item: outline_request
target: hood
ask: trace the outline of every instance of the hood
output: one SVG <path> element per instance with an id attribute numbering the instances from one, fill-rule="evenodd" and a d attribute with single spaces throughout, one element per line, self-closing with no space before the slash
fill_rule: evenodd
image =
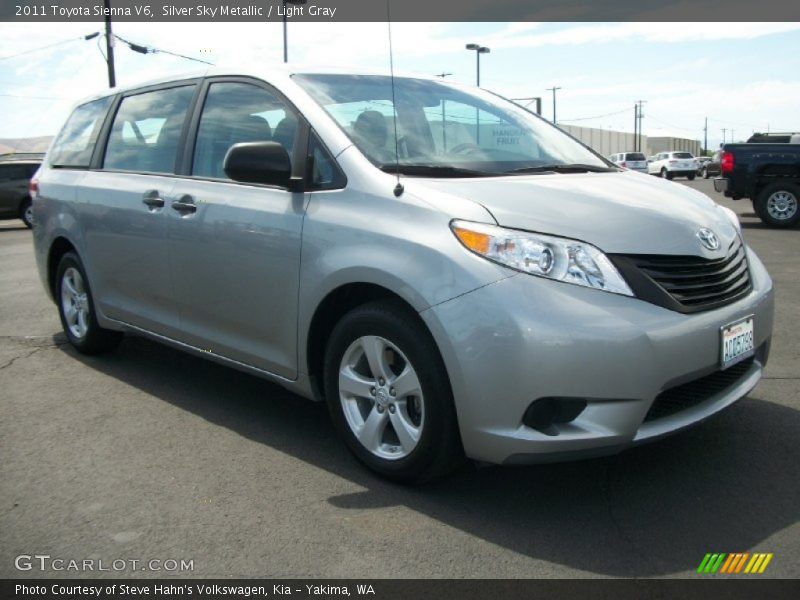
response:
<path id="1" fill-rule="evenodd" d="M 629 171 L 613 173 L 549 174 L 495 178 L 422 180 L 406 178 L 407 188 L 424 197 L 428 189 L 469 199 L 485 207 L 501 226 L 571 238 L 591 243 L 606 253 L 691 255 L 712 258 L 722 258 L 737 235 L 737 230 L 720 207 L 702 193 L 680 184 Z M 711 229 L 720 240 L 720 250 L 710 251 L 701 244 L 697 234 L 701 228 Z M 440 209 L 447 211 L 448 206 L 442 205 Z M 440 194 L 428 194 L 430 199 Z"/>

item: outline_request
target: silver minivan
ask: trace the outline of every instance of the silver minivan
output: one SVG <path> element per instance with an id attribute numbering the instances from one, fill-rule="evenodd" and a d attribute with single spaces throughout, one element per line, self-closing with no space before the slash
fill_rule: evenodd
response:
<path id="1" fill-rule="evenodd" d="M 773 324 L 773 285 L 761 261 L 744 242 L 736 215 L 698 192 L 678 184 L 621 169 L 544 120 L 509 101 L 481 89 L 426 78 L 317 69 L 249 73 L 216 70 L 111 92 L 79 104 L 55 139 L 34 182 L 34 240 L 41 279 L 57 305 L 66 336 L 78 351 L 91 354 L 112 350 L 124 332 L 142 335 L 272 380 L 305 397 L 327 402 L 334 425 L 352 452 L 371 469 L 390 479 L 418 482 L 442 476 L 466 458 L 489 463 L 533 463 L 607 454 L 684 429 L 736 402 L 756 386 L 767 360 Z"/>

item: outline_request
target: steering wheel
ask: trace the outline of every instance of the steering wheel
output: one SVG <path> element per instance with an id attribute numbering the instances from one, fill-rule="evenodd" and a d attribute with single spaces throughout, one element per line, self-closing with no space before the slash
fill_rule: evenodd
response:
<path id="1" fill-rule="evenodd" d="M 461 143 L 452 148 L 448 152 L 448 154 L 463 154 L 467 155 L 476 152 L 480 152 L 481 148 L 477 145 L 473 143 Z"/>

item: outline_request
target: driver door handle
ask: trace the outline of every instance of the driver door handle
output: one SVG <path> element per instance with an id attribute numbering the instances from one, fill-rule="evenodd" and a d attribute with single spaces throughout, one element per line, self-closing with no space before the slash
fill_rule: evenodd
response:
<path id="1" fill-rule="evenodd" d="M 193 197 L 187 194 L 182 196 L 176 201 L 172 202 L 171 207 L 175 210 L 183 215 L 187 215 L 196 212 L 197 208 Z"/>

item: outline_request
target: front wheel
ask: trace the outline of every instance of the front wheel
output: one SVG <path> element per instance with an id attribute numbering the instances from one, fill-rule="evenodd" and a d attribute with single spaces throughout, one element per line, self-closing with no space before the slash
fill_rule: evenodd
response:
<path id="1" fill-rule="evenodd" d="M 709 178 L 709 174 L 707 168 L 703 168 L 702 172 L 702 176 L 704 179 L 708 179 Z"/>
<path id="2" fill-rule="evenodd" d="M 85 271 L 80 260 L 76 254 L 68 252 L 62 258 L 58 266 L 56 284 L 56 299 L 63 329 L 71 345 L 84 354 L 99 354 L 113 349 L 121 339 L 122 333 L 100 327 L 97 321 L 94 304 Z"/>
<path id="3" fill-rule="evenodd" d="M 672 175 L 666 168 L 662 168 L 661 171 L 661 177 L 665 179 L 671 180 L 672 179 Z"/>
<path id="4" fill-rule="evenodd" d="M 459 464 L 462 452 L 452 394 L 445 367 L 430 334 L 414 313 L 396 302 L 375 302 L 358 307 L 343 317 L 333 330 L 326 349 L 324 372 L 326 402 L 335 426 L 349 448 L 362 463 L 382 476 L 396 481 L 419 483 L 444 476 Z"/>
<path id="5" fill-rule="evenodd" d="M 695 178 L 695 174 L 689 174 L 687 177 L 687 178 L 689 181 L 693 181 Z"/>
<path id="6" fill-rule="evenodd" d="M 770 226 L 784 228 L 794 226 L 800 219 L 800 208 L 798 204 L 800 197 L 800 186 L 790 182 L 776 182 L 765 187 L 758 195 L 754 203 L 755 212 L 762 221 Z"/>
<path id="7" fill-rule="evenodd" d="M 23 222 L 29 229 L 33 227 L 33 211 L 32 202 L 30 198 L 26 198 L 23 202 L 20 208 L 20 213 L 19 217 Z"/>

